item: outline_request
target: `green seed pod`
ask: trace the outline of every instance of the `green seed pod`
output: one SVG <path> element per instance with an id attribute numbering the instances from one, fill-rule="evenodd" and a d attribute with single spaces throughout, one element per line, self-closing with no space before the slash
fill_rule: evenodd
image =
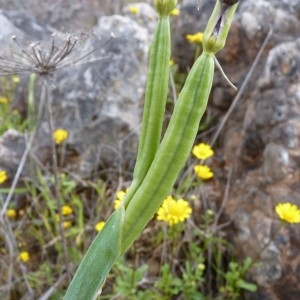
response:
<path id="1" fill-rule="evenodd" d="M 173 185 L 185 163 L 189 155 L 198 131 L 199 122 L 206 108 L 209 95 L 211 90 L 214 71 L 214 59 L 212 54 L 203 53 L 196 61 L 186 80 L 185 84 L 176 103 L 170 122 L 164 137 L 153 162 L 143 182 L 132 198 L 125 212 L 125 217 L 123 231 L 123 237 L 122 244 L 123 252 L 127 250 L 132 243 L 141 232 L 157 210 L 166 196 L 168 195 Z"/>
<path id="2" fill-rule="evenodd" d="M 195 139 L 198 129 L 199 123 L 207 105 L 208 98 L 211 90 L 214 71 L 214 55 L 217 51 L 221 50 L 224 46 L 237 4 L 231 6 L 217 0 L 216 6 L 205 30 L 203 42 L 203 54 L 198 58 L 188 76 L 177 101 L 168 128 L 151 165 L 143 181 L 132 197 L 127 207 L 126 206 L 122 243 L 122 252 L 126 251 L 128 248 L 141 232 L 157 210 L 164 199 L 169 193 L 189 155 Z"/>
<path id="3" fill-rule="evenodd" d="M 149 55 L 149 66 L 147 80 L 143 117 L 139 144 L 137 158 L 134 171 L 132 184 L 125 197 L 125 207 L 126 207 L 132 196 L 143 180 L 154 158 L 161 140 L 161 136 L 165 110 L 167 96 L 169 84 L 169 74 L 170 68 L 169 64 L 171 52 L 171 47 L 170 24 L 168 16 L 159 16 L 159 17 Z"/>
<path id="4" fill-rule="evenodd" d="M 227 36 L 232 22 L 235 11 L 238 5 L 238 1 L 232 1 L 237 3 L 232 5 L 228 3 L 231 1 L 222 1 L 218 0 L 216 4 L 211 17 L 206 27 L 203 37 L 203 45 L 204 51 L 215 54 L 224 47 Z"/>

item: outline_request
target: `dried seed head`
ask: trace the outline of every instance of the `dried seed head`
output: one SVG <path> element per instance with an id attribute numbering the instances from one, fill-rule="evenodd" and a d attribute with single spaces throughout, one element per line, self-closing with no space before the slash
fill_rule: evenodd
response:
<path id="1" fill-rule="evenodd" d="M 42 76 L 48 75 L 52 75 L 57 69 L 74 64 L 97 50 L 96 48 L 82 55 L 73 55 L 73 61 L 71 55 L 78 43 L 79 39 L 77 35 L 73 34 L 67 34 L 62 38 L 58 38 L 56 33 L 52 33 L 50 41 L 32 41 L 27 46 L 23 46 L 18 40 L 16 36 L 11 37 L 13 44 L 11 48 L 11 56 L 0 56 L 0 75 L 5 75 L 26 74 L 35 73 Z M 100 47 L 104 46 L 112 37 L 108 41 L 104 42 Z"/>

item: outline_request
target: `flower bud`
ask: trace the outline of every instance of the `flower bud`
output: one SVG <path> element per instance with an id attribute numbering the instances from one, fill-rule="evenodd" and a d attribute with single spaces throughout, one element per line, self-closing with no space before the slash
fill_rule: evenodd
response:
<path id="1" fill-rule="evenodd" d="M 225 44 L 226 40 L 233 18 L 236 9 L 239 1 L 233 0 L 234 1 L 217 0 L 214 10 L 210 19 L 209 20 L 204 33 L 203 40 L 203 47 L 206 52 L 214 54 L 223 48 Z M 236 3 L 232 4 L 229 3 Z"/>
<path id="2" fill-rule="evenodd" d="M 154 0 L 154 4 L 157 11 L 161 16 L 166 16 L 170 15 L 171 11 L 174 9 L 177 4 L 177 0 Z"/>

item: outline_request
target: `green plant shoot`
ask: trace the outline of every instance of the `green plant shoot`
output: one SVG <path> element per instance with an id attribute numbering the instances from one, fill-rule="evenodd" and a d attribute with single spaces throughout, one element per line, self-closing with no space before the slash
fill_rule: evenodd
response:
<path id="1" fill-rule="evenodd" d="M 167 96 L 169 84 L 169 73 L 170 69 L 169 64 L 171 52 L 171 40 L 169 15 L 173 8 L 176 6 L 177 0 L 168 1 L 168 5 L 162 5 L 160 1 L 156 1 L 156 8 L 159 13 L 159 16 L 150 50 L 149 59 L 149 64 L 146 89 L 145 94 L 145 99 L 143 117 L 137 157 L 133 176 L 133 180 L 125 199 L 125 207 L 144 179 L 158 149 L 160 143 Z"/>
<path id="2" fill-rule="evenodd" d="M 121 238 L 124 215 L 124 210 L 122 207 L 113 213 L 100 233 L 96 237 L 88 250 L 81 263 L 68 289 L 64 299 L 94 299 L 98 293 L 101 294 L 101 288 L 111 268 L 115 261 L 121 254 Z"/>
<path id="3" fill-rule="evenodd" d="M 94 299 L 105 280 L 108 273 L 116 259 L 128 249 L 146 226 L 172 188 L 191 151 L 198 129 L 200 121 L 205 111 L 212 85 L 215 64 L 214 59 L 215 53 L 223 49 L 238 1 L 217 0 L 214 10 L 204 33 L 203 44 L 203 52 L 194 64 L 188 76 L 174 108 L 172 116 L 164 137 L 160 142 L 162 123 L 165 106 L 169 68 L 170 47 L 169 28 L 169 14 L 176 4 L 176 0 L 155 0 L 154 3 L 159 15 L 159 19 L 151 48 L 144 113 L 139 147 L 133 182 L 125 198 L 123 205 L 112 214 L 107 223 L 95 239 L 82 261 L 68 289 L 64 299 L 68 300 L 79 299 Z"/>

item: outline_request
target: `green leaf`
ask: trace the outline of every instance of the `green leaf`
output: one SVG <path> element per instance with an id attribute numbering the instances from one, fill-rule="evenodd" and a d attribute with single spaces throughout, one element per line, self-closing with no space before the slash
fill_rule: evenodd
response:
<path id="1" fill-rule="evenodd" d="M 240 279 L 237 281 L 237 285 L 238 287 L 251 292 L 255 292 L 257 290 L 257 286 L 255 284 L 249 283 L 243 280 L 244 279 Z"/>
<path id="2" fill-rule="evenodd" d="M 103 228 L 96 237 L 88 250 L 75 274 L 73 279 L 65 295 L 64 300 L 72 300 L 77 299 L 92 300 L 97 295 L 114 263 L 121 253 L 121 238 L 124 215 L 124 208 L 121 207 L 115 211 L 108 220 Z"/>

